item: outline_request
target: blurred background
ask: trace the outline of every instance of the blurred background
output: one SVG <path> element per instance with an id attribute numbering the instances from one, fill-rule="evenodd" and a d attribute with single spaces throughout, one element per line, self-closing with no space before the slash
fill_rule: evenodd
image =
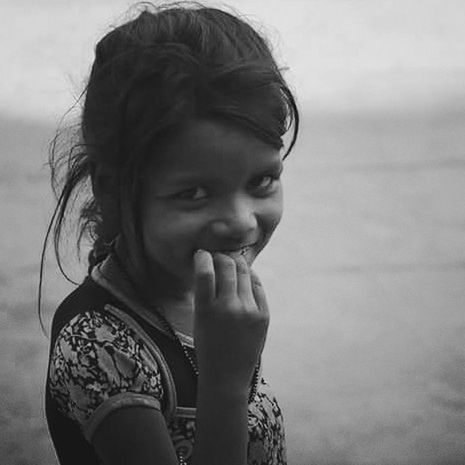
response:
<path id="1" fill-rule="evenodd" d="M 240 11 L 269 37 L 281 65 L 289 68 L 286 75 L 296 93 L 302 117 L 301 137 L 295 150 L 285 162 L 285 216 L 272 241 L 255 266 L 266 287 L 272 318 L 264 357 L 265 373 L 285 413 L 289 465 L 457 465 L 465 463 L 465 4 L 460 0 L 248 0 L 231 0 L 225 3 Z M 131 2 L 118 0 L 0 0 L 0 150 L 1 234 L 0 381 L 0 456 L 2 465 L 43 465 L 56 463 L 44 420 L 43 393 L 49 340 L 41 333 L 36 306 L 40 250 L 53 205 L 46 163 L 48 146 L 62 118 L 83 89 L 93 58 L 93 46 L 112 25 L 121 23 Z M 49 249 L 45 276 L 43 316 L 47 330 L 56 305 L 73 288 L 57 273 L 53 255 Z M 70 274 L 79 281 L 86 266 L 70 263 Z"/>

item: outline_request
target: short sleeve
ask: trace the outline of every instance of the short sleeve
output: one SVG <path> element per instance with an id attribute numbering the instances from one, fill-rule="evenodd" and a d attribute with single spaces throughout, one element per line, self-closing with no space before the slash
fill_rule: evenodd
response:
<path id="1" fill-rule="evenodd" d="M 49 374 L 49 386 L 51 394 L 64 414 L 78 423 L 89 441 L 98 424 L 113 410 L 131 405 L 142 405 L 160 410 L 161 401 L 164 395 L 160 368 L 141 338 L 121 320 L 109 313 L 97 312 L 87 312 L 77 316 L 62 328 L 55 343 L 51 356 Z"/>

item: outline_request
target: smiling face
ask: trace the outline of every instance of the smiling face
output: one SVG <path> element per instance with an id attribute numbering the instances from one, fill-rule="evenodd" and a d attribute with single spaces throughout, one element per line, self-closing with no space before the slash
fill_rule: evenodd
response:
<path id="1" fill-rule="evenodd" d="M 196 250 L 201 248 L 211 252 L 222 251 L 232 255 L 242 253 L 250 265 L 268 242 L 282 215 L 282 189 L 280 179 L 282 163 L 279 151 L 254 136 L 231 125 L 203 120 L 197 120 L 186 125 L 179 134 L 169 140 L 157 153 L 146 174 L 142 210 L 142 229 L 144 245 L 154 282 L 163 276 L 162 282 L 183 288 L 183 292 L 191 290 L 193 285 L 193 256 Z"/>

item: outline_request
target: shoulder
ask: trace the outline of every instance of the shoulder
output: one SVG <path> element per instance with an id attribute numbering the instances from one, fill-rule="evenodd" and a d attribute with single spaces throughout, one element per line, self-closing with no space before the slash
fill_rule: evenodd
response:
<path id="1" fill-rule="evenodd" d="M 52 325 L 51 340 L 53 344 L 63 326 L 78 315 L 90 311 L 99 311 L 103 310 L 106 304 L 111 302 L 114 298 L 108 292 L 96 283 L 88 276 L 82 283 L 61 302 L 54 315 Z"/>
<path id="2" fill-rule="evenodd" d="M 130 354 L 135 356 L 145 349 L 144 343 L 134 330 L 127 325 L 123 320 L 117 317 L 105 307 L 92 310 L 85 310 L 77 314 L 62 326 L 56 337 L 52 350 L 52 355 L 56 355 L 58 351 L 68 356 L 72 354 L 91 356 L 98 358 L 100 354 L 96 352 L 102 350 L 106 353 L 110 354 L 114 354 L 116 350 L 125 351 L 128 355 Z"/>
<path id="3" fill-rule="evenodd" d="M 51 351 L 49 374 L 50 391 L 63 413 L 85 427 L 98 410 L 99 420 L 107 414 L 117 408 L 130 405 L 144 405 L 159 409 L 164 394 L 160 367 L 144 341 L 138 334 L 123 321 L 104 309 L 90 310 L 78 313 L 61 327 Z"/>

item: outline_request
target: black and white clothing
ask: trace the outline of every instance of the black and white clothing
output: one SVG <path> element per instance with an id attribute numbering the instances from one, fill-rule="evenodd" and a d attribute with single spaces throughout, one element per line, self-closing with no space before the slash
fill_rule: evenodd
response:
<path id="1" fill-rule="evenodd" d="M 46 392 L 46 411 L 49 428 L 61 465 L 98 464 L 98 459 L 91 445 L 93 434 L 102 420 L 112 411 L 134 405 L 157 409 L 163 413 L 175 449 L 188 463 L 194 446 L 195 422 L 196 377 L 180 346 L 164 327 L 154 312 L 140 303 L 111 254 L 102 264 L 94 268 L 91 275 L 60 305 L 54 317 Z M 286 465 L 286 456 L 283 417 L 275 397 L 261 374 L 257 393 L 248 408 L 249 441 L 248 446 L 248 465 Z M 176 331 L 191 356 L 196 358 L 192 338 Z"/>

